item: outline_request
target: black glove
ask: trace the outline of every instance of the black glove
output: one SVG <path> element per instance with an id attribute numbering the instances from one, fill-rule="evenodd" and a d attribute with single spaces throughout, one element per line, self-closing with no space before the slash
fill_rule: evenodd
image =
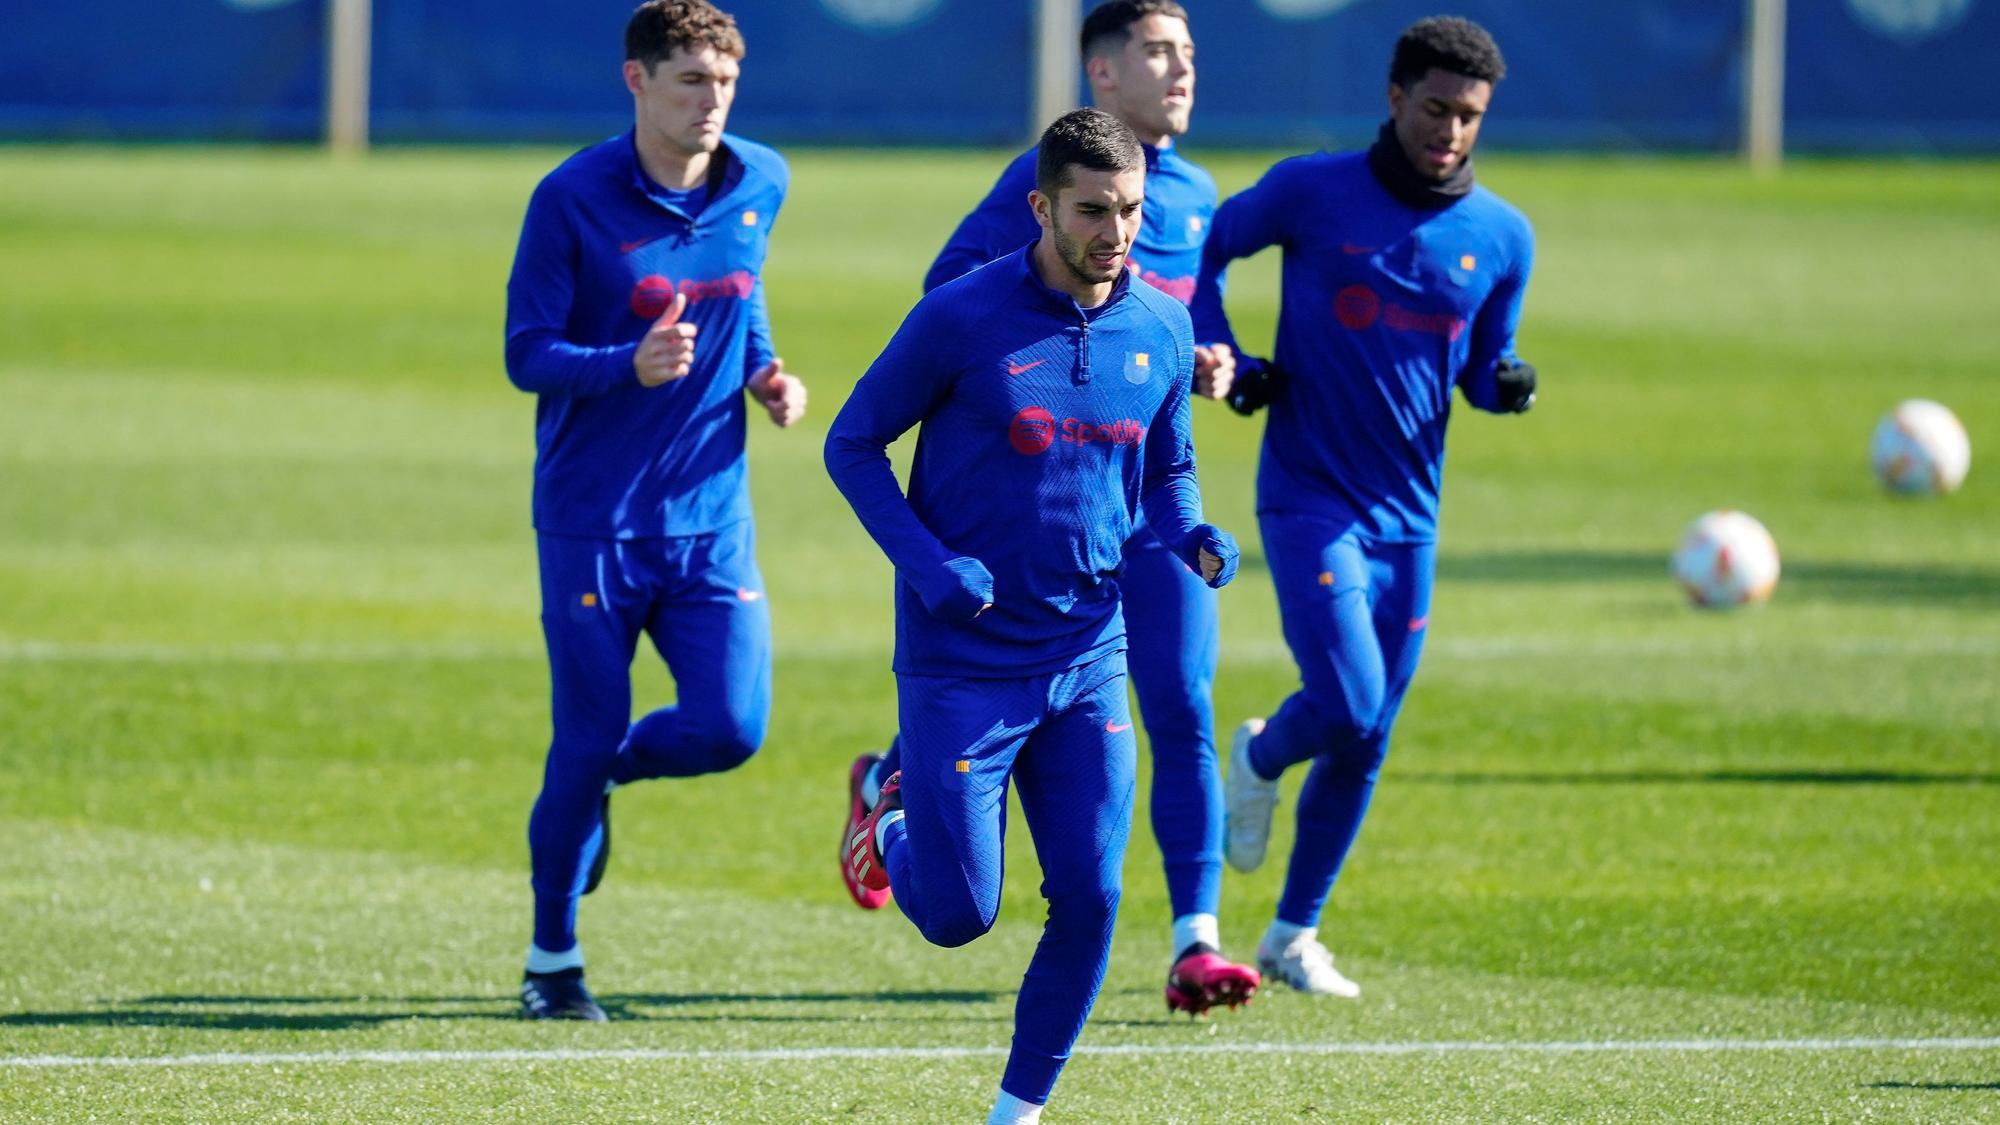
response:
<path id="1" fill-rule="evenodd" d="M 1231 389 L 1225 401 L 1234 412 L 1247 417 L 1269 404 L 1281 395 L 1289 377 L 1271 361 L 1241 357 Z"/>
<path id="2" fill-rule="evenodd" d="M 1499 407 L 1502 412 L 1523 413 L 1529 410 L 1536 400 L 1537 374 L 1535 367 L 1525 361 L 1501 359 L 1496 364 L 1495 375 Z"/>

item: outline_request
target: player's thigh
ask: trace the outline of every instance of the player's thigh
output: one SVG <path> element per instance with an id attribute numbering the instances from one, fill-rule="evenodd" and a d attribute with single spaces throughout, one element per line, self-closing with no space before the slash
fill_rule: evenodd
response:
<path id="1" fill-rule="evenodd" d="M 1363 723 L 1380 709 L 1385 678 L 1383 654 L 1374 621 L 1369 561 L 1357 541 L 1329 522 L 1309 518 L 1267 514 L 1260 522 L 1286 640 L 1293 653 L 1308 697 L 1328 706 L 1337 704 Z"/>
<path id="2" fill-rule="evenodd" d="M 1024 743 L 1043 718 L 1039 682 L 1032 679 L 980 679 L 901 675 L 897 677 L 902 796 L 906 829 L 920 856 L 951 856 L 951 864 L 964 872 L 967 883 L 998 896 L 1009 777 Z"/>
<path id="3" fill-rule="evenodd" d="M 643 594 L 627 584 L 616 542 L 544 535 L 537 538 L 542 605 L 541 616 L 550 667 L 554 718 L 559 734 L 575 725 L 602 726 L 621 738 L 630 710 L 629 670 L 641 624 L 648 610 Z"/>
<path id="4" fill-rule="evenodd" d="M 1393 711 L 1399 704 L 1415 675 L 1427 633 L 1435 572 L 1436 549 L 1434 544 L 1399 544 L 1371 548 L 1371 573 L 1379 594 L 1374 610 L 1378 642 L 1382 653 L 1386 680 L 1386 709 Z"/>
<path id="5" fill-rule="evenodd" d="M 1085 894 L 1097 897 L 1115 893 L 1131 821 L 1136 771 L 1136 742 L 1126 697 L 1122 654 L 1113 654 L 1058 678 L 1047 719 L 1029 737 L 1015 769 L 1017 787 L 1043 869 L 1045 895 Z"/>
<path id="6" fill-rule="evenodd" d="M 702 537 L 695 546 L 666 563 L 659 596 L 645 629 L 673 676 L 682 722 L 740 728 L 753 726 L 759 737 L 769 712 L 771 688 L 771 617 L 761 574 L 755 562 L 753 527 L 747 519 L 713 536 Z"/>

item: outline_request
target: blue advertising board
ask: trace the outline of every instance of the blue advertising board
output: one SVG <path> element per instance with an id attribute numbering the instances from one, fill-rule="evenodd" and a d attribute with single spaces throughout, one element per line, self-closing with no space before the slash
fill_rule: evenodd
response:
<path id="1" fill-rule="evenodd" d="M 0 138 L 311 140 L 322 132 L 327 0 L 104 0 L 93 4 L 18 4 L 0 41 Z M 1034 0 L 725 0 L 750 44 L 733 124 L 749 135 L 780 143 L 1019 144 L 1032 135 Z M 1485 139 L 1492 147 L 1731 149 L 1739 142 L 1745 0 L 1457 0 L 1444 6 L 1493 30 L 1510 63 Z M 373 0 L 372 135 L 383 141 L 531 140 L 582 144 L 625 127 L 631 109 L 618 75 L 629 0 Z M 1786 134 L 1797 149 L 2000 151 L 2000 108 L 1978 88 L 1975 61 L 2000 55 L 2000 0 L 1788 0 Z M 1188 0 L 1201 61 L 1194 145 L 1349 145 L 1366 141 L 1384 114 L 1388 52 L 1403 26 L 1441 7 L 1432 0 Z"/>

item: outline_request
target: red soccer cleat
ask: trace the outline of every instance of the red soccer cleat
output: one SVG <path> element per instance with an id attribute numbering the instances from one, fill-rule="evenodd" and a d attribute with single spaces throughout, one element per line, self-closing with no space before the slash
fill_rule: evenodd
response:
<path id="1" fill-rule="evenodd" d="M 1256 969 L 1230 962 L 1214 949 L 1203 943 L 1191 947 L 1170 969 L 1165 988 L 1165 997 L 1169 1012 L 1186 1011 L 1192 1016 L 1201 1016 L 1211 1008 L 1224 1004 L 1232 1009 L 1251 1000 L 1261 983 L 1261 976 Z"/>
<path id="2" fill-rule="evenodd" d="M 873 755 L 861 755 L 850 770 L 850 803 L 849 820 L 843 837 L 842 878 L 855 902 L 864 909 L 879 909 L 891 896 L 886 866 L 876 844 L 876 829 L 882 817 L 901 808 L 900 771 L 892 775 L 882 784 L 880 796 L 873 809 L 863 813 L 860 792 L 861 778 L 877 758 Z"/>

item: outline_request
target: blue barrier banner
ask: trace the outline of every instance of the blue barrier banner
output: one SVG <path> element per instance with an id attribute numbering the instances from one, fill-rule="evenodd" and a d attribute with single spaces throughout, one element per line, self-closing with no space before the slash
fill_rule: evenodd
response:
<path id="1" fill-rule="evenodd" d="M 1386 115 L 1389 59 L 1401 30 L 1422 17 L 1446 11 L 1475 20 L 1491 31 L 1508 63 L 1508 75 L 1498 87 L 1482 143 L 1498 147 L 1642 147 L 1715 148 L 1735 145 L 1743 0 L 1456 0 L 1236 0 L 1230 3 L 1189 4 L 1200 68 L 1192 144 L 1352 145 L 1368 142 Z"/>
<path id="2" fill-rule="evenodd" d="M 1492 148 L 1733 150 L 1739 142 L 1745 0 L 1187 0 L 1202 61 L 1191 146 L 1349 146 L 1366 142 L 1386 113 L 1387 62 L 1396 36 L 1412 21 L 1443 9 L 1475 18 L 1493 31 L 1510 64 L 1482 142 Z M 327 0 L 21 0 L 0 37 L 0 137 L 137 139 L 312 140 L 322 134 Z M 731 128 L 779 144 L 1025 144 L 1040 123 L 1031 121 L 1034 0 L 722 0 L 743 27 L 749 50 Z M 631 105 L 620 78 L 623 28 L 634 0 L 373 0 L 371 131 L 381 141 L 531 140 L 583 145 L 627 127 Z M 2000 0 L 1788 0 L 1786 138 L 1795 149 L 2000 151 L 2000 111 L 1980 87 L 1980 62 L 2000 55 Z"/>
<path id="3" fill-rule="evenodd" d="M 9 5 L 0 42 L 0 135 L 48 138 L 110 138 L 307 140 L 322 134 L 325 9 L 321 0 L 147 0 L 143 2 L 67 3 L 36 1 Z"/>
<path id="4" fill-rule="evenodd" d="M 1013 144 L 1029 134 L 1032 10 L 1028 4 L 945 0 L 723 0 L 745 36 L 747 53 L 730 127 L 751 138 L 779 142 Z M 533 139 L 587 143 L 629 126 L 632 107 L 620 76 L 623 28 L 634 4 L 626 0 L 469 6 L 464 0 L 375 0 L 374 117 L 376 135 L 385 139 Z"/>
<path id="5" fill-rule="evenodd" d="M 1786 117 L 1787 147 L 1830 150 L 1893 150 L 2000 151 L 2000 117 L 1986 71 L 2000 51 L 2000 4 L 1992 0 L 1793 0 L 1788 6 Z"/>

